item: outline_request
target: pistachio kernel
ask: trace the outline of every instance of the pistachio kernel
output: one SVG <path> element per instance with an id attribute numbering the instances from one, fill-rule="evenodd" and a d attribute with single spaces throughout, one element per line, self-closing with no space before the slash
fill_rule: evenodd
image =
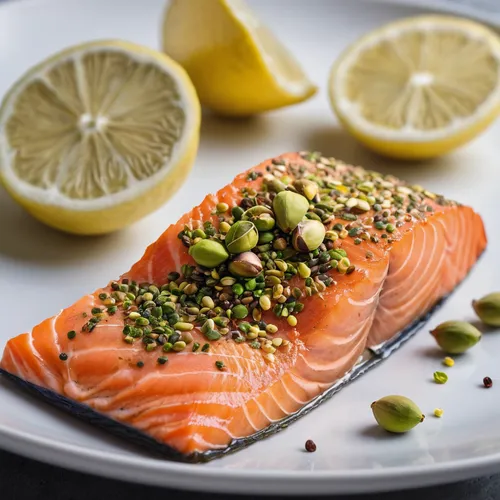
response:
<path id="1" fill-rule="evenodd" d="M 304 217 L 309 208 L 309 201 L 302 195 L 288 191 L 280 191 L 275 197 L 273 201 L 273 207 L 277 222 L 278 225 L 283 232 L 288 233 L 294 230 Z"/>
<path id="2" fill-rule="evenodd" d="M 243 213 L 242 220 L 251 221 L 255 226 L 259 232 L 262 231 L 269 231 L 273 229 L 275 225 L 274 213 L 270 209 L 266 207 L 261 205 L 254 206 Z"/>
<path id="3" fill-rule="evenodd" d="M 317 249 L 323 241 L 325 236 L 325 228 L 322 222 L 314 220 L 305 220 L 307 221 L 300 222 L 293 233 L 292 240 L 293 247 L 299 252 L 311 252 Z"/>
<path id="4" fill-rule="evenodd" d="M 263 269 L 262 262 L 256 254 L 252 252 L 243 252 L 236 257 L 230 262 L 229 266 L 229 270 L 233 275 L 243 277 L 249 278 L 254 277 L 261 273 Z"/>
<path id="5" fill-rule="evenodd" d="M 203 239 L 189 248 L 189 253 L 199 265 L 209 268 L 214 268 L 226 261 L 230 256 L 222 244 L 214 240 L 207 239 Z"/>
<path id="6" fill-rule="evenodd" d="M 225 240 L 225 245 L 229 252 L 236 254 L 246 252 L 251 250 L 258 244 L 258 232 L 253 222 L 241 220 L 232 225 L 227 234 Z"/>

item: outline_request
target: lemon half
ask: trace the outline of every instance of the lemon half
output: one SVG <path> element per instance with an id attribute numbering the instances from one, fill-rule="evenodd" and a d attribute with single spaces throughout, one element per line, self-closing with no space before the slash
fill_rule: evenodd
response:
<path id="1" fill-rule="evenodd" d="M 223 115 L 250 115 L 304 101 L 316 92 L 316 88 L 309 80 L 296 60 L 273 34 L 251 11 L 242 0 L 172 0 L 166 12 L 163 29 L 163 50 L 186 69 L 196 88 L 202 104 Z"/>
<path id="2" fill-rule="evenodd" d="M 411 159 L 429 158 L 443 154 L 469 141 L 486 128 L 500 113 L 500 38 L 483 25 L 465 19 L 443 16 L 423 16 L 394 22 L 366 35 L 346 50 L 337 61 L 331 72 L 329 86 L 331 102 L 339 119 L 354 136 L 371 149 L 391 157 Z"/>
<path id="3" fill-rule="evenodd" d="M 30 70 L 15 83 L 4 99 L 0 109 L 0 178 L 10 194 L 36 218 L 57 229 L 80 234 L 99 234 L 114 231 L 130 224 L 162 205 L 179 187 L 189 172 L 197 151 L 200 120 L 200 106 L 194 89 L 184 70 L 165 55 L 153 50 L 123 41 L 99 41 L 72 47 L 44 61 Z"/>

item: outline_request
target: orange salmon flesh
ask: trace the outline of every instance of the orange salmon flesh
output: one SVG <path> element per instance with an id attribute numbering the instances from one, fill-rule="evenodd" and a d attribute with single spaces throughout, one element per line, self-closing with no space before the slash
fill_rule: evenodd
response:
<path id="1" fill-rule="evenodd" d="M 2 370 L 36 386 L 90 408 L 99 414 L 132 428 L 185 456 L 226 449 L 236 440 L 245 439 L 296 412 L 325 392 L 354 367 L 367 348 L 377 349 L 424 315 L 460 283 L 486 247 L 487 240 L 481 218 L 471 208 L 454 203 L 442 203 L 440 198 L 419 188 L 425 195 L 426 212 L 406 212 L 392 234 L 378 240 L 344 237 L 334 240 L 335 247 L 345 250 L 355 270 L 349 274 L 327 271 L 336 282 L 321 293 L 306 297 L 296 325 L 291 327 L 286 318 L 277 318 L 271 309 L 262 313 L 262 321 L 276 325 L 280 339 L 288 341 L 287 349 L 277 349 L 272 363 L 248 342 L 236 343 L 230 335 L 211 342 L 209 352 L 193 352 L 190 345 L 182 352 L 169 353 L 166 365 L 158 364 L 159 351 L 147 352 L 141 342 L 125 343 L 123 334 L 126 312 L 121 309 L 105 317 L 91 332 L 85 331 L 90 311 L 101 304 L 99 295 L 112 293 L 111 284 L 85 296 L 55 316 L 43 321 L 30 332 L 18 335 L 7 342 L 0 366 Z M 297 153 L 289 153 L 263 163 L 237 176 L 232 183 L 205 198 L 203 202 L 170 226 L 121 279 L 158 284 L 165 283 L 170 272 L 180 272 L 184 264 L 196 264 L 177 235 L 187 226 L 193 230 L 209 219 L 217 227 L 216 205 L 221 202 L 237 207 L 244 196 L 242 189 L 259 191 L 272 166 L 290 183 L 300 170 L 304 176 L 325 172 L 340 185 L 346 173 L 362 180 L 367 171 L 330 159 Z M 406 198 L 410 189 L 400 180 L 384 176 L 388 191 L 396 191 Z M 357 215 L 359 220 L 370 233 L 376 214 L 373 207 Z M 204 345 L 207 341 L 199 327 L 191 331 L 194 342 Z M 328 223 L 330 229 L 337 223 L 348 225 L 348 221 L 333 217 Z M 214 361 L 222 361 L 225 369 L 218 369 Z M 67 338 L 70 331 L 77 332 L 73 339 Z M 61 353 L 67 354 L 67 360 L 60 360 Z"/>

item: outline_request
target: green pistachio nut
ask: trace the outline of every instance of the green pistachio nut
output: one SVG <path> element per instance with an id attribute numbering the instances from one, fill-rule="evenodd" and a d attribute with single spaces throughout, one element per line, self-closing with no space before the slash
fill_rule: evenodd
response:
<path id="1" fill-rule="evenodd" d="M 403 396 L 391 395 L 380 399 L 372 403 L 371 407 L 375 418 L 378 424 L 387 431 L 395 433 L 403 433 L 409 431 L 424 420 L 424 416 L 418 406 L 411 400 Z"/>
<path id="2" fill-rule="evenodd" d="M 270 209 L 262 205 L 258 205 L 247 210 L 242 216 L 242 220 L 247 220 L 253 222 L 258 231 L 269 231 L 274 228 L 275 224 L 274 214 Z"/>
<path id="3" fill-rule="evenodd" d="M 232 308 L 232 313 L 235 319 L 244 319 L 249 313 L 247 308 L 245 305 L 239 304 L 241 305 L 237 305 Z"/>
<path id="4" fill-rule="evenodd" d="M 278 193 L 286 190 L 286 185 L 278 179 L 277 178 L 272 176 L 273 177 L 266 178 L 264 179 L 264 183 L 267 187 L 270 192 L 273 192 Z"/>
<path id="5" fill-rule="evenodd" d="M 500 327 L 500 292 L 495 292 L 487 295 L 478 300 L 473 300 L 472 305 L 477 315 L 485 325 Z"/>
<path id="6" fill-rule="evenodd" d="M 273 233 L 271 232 L 260 232 L 259 235 L 258 244 L 261 245 L 271 243 L 274 239 L 275 237 Z"/>
<path id="7" fill-rule="evenodd" d="M 305 220 L 300 222 L 294 231 L 292 237 L 292 244 L 295 249 L 300 252 L 310 252 L 316 250 L 323 242 L 326 232 L 323 223 L 315 220 Z"/>
<path id="8" fill-rule="evenodd" d="M 246 252 L 252 250 L 258 243 L 258 232 L 253 222 L 241 220 L 232 225 L 226 236 L 225 243 L 229 252 L 234 254 Z"/>
<path id="9" fill-rule="evenodd" d="M 452 354 L 459 354 L 463 353 L 478 343 L 481 338 L 481 332 L 471 324 L 463 321 L 448 321 L 439 325 L 433 330 L 431 332 L 439 346 L 446 352 Z"/>
<path id="10" fill-rule="evenodd" d="M 230 256 L 223 245 L 217 241 L 208 239 L 204 239 L 189 248 L 189 253 L 199 265 L 209 268 L 214 268 L 226 261 Z"/>
<path id="11" fill-rule="evenodd" d="M 298 193 L 304 196 L 309 200 L 312 200 L 317 194 L 319 189 L 318 184 L 313 181 L 305 179 L 299 179 L 294 182 L 293 185 L 296 188 Z"/>
<path id="12" fill-rule="evenodd" d="M 229 271 L 235 276 L 251 278 L 251 277 L 255 277 L 262 272 L 263 268 L 262 262 L 256 254 L 252 252 L 245 252 L 240 254 L 231 261 L 229 265 Z"/>
<path id="13" fill-rule="evenodd" d="M 289 233 L 294 230 L 303 219 L 309 208 L 309 201 L 302 195 L 289 191 L 282 191 L 276 195 L 273 201 L 273 208 L 279 228 L 286 233 Z"/>

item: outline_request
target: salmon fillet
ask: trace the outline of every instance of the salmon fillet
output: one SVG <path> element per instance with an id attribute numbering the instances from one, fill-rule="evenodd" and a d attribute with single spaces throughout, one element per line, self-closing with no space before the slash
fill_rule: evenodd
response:
<path id="1" fill-rule="evenodd" d="M 464 278 L 485 248 L 486 238 L 482 220 L 472 209 L 396 179 L 309 153 L 291 153 L 266 161 L 244 173 L 169 227 L 130 270 L 115 282 L 88 295 L 31 331 L 8 340 L 0 366 L 3 372 L 47 394 L 92 411 L 173 451 L 173 457 L 197 462 L 231 449 L 234 443 L 248 442 L 317 400 L 354 369 L 367 347 L 376 354 L 421 319 Z M 197 266 L 189 252 L 198 237 L 193 231 L 200 228 L 224 238 L 223 223 L 233 224 L 243 210 L 256 205 L 272 207 L 275 194 L 286 187 L 293 192 L 302 178 L 320 187 L 312 199 L 307 217 L 321 220 L 328 232 L 318 251 L 302 254 L 277 249 L 276 239 L 289 237 L 275 226 L 273 243 L 252 250 L 265 263 L 261 281 L 232 278 L 224 263 L 219 273 Z M 150 297 L 149 325 L 138 331 L 128 314 L 145 308 Z M 168 304 L 177 292 L 178 319 L 159 296 L 164 289 Z M 231 311 L 235 304 L 245 304 L 249 316 L 238 320 Z M 301 276 L 298 261 L 305 262 L 312 276 Z M 242 283 L 247 289 L 238 296 L 232 282 Z M 201 283 L 206 286 L 189 295 L 187 287 Z M 260 305 L 262 295 L 270 298 L 273 305 L 269 308 Z M 274 261 L 288 261 L 286 273 Z M 188 336 L 183 330 L 186 322 L 193 322 Z M 179 352 L 172 349 L 176 342 L 181 342 Z M 203 315 L 203 326 L 195 321 Z"/>

